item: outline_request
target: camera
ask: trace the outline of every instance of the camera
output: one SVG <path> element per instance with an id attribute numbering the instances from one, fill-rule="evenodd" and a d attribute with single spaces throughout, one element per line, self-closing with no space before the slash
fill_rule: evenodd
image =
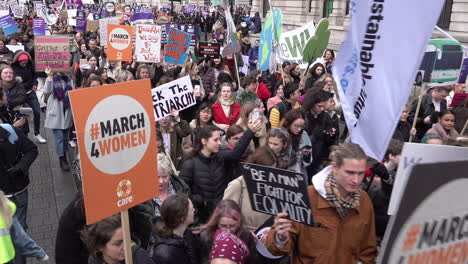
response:
<path id="1" fill-rule="evenodd" d="M 18 119 L 22 117 L 28 118 L 33 112 L 32 108 L 28 107 L 20 107 L 13 109 L 13 112 L 16 119 Z"/>

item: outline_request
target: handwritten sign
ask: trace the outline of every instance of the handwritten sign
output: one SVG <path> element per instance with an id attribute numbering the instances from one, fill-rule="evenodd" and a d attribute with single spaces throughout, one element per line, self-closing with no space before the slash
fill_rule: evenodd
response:
<path id="1" fill-rule="evenodd" d="M 189 107 L 196 104 L 196 101 L 191 81 L 189 75 L 157 87 L 152 89 L 152 95 L 154 110 L 154 115 L 156 121 L 160 120 L 170 115 L 172 109 L 180 111 Z"/>
<path id="2" fill-rule="evenodd" d="M 135 46 L 136 60 L 139 62 L 152 62 L 156 63 L 160 62 L 161 38 L 161 27 L 156 25 L 137 25 L 136 28 L 136 48 Z"/>
<path id="3" fill-rule="evenodd" d="M 0 16 L 4 16 L 9 15 L 9 7 L 7 2 L 3 1 L 4 2 L 0 2 Z"/>
<path id="4" fill-rule="evenodd" d="M 18 28 L 15 22 L 11 16 L 9 15 L 5 15 L 7 16 L 0 17 L 0 26 L 5 34 L 10 35 L 15 33 L 18 32 Z"/>
<path id="5" fill-rule="evenodd" d="M 40 18 L 34 18 L 33 21 L 33 34 L 36 35 L 45 35 L 45 31 L 46 27 L 45 28 L 45 23 L 44 19 Z"/>
<path id="6" fill-rule="evenodd" d="M 246 182 L 252 209 L 255 211 L 272 215 L 276 215 L 281 212 L 287 212 L 290 219 L 294 221 L 308 225 L 313 227 L 313 217 L 309 199 L 305 177 L 301 174 L 296 172 L 263 166 L 247 163 L 242 163 L 243 174 Z"/>
<path id="7" fill-rule="evenodd" d="M 171 28 L 168 35 L 169 35 L 168 40 L 167 46 L 165 50 L 165 57 L 164 61 L 169 63 L 176 64 L 184 64 L 188 56 L 187 52 L 189 48 L 191 39 L 191 35 L 180 30 L 175 29 Z"/>
<path id="8" fill-rule="evenodd" d="M 220 55 L 220 53 L 221 43 L 199 42 L 199 51 L 200 57 L 208 57 L 212 58 Z"/>
<path id="9" fill-rule="evenodd" d="M 114 25 L 118 25 L 119 23 L 119 18 L 117 17 L 107 17 L 109 18 L 104 18 L 99 20 L 100 39 L 100 42 L 103 46 L 107 45 L 107 25 L 111 24 Z"/>
<path id="10" fill-rule="evenodd" d="M 46 67 L 51 67 L 53 71 L 58 72 L 70 72 L 70 48 L 69 37 L 66 35 L 57 35 L 55 36 L 35 36 L 35 61 L 36 71 L 43 72 Z"/>

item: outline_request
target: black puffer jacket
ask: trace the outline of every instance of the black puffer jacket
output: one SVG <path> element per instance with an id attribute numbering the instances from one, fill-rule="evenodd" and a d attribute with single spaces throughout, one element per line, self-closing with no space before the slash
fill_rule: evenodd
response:
<path id="1" fill-rule="evenodd" d="M 226 149 L 222 149 L 217 153 L 215 153 L 208 157 L 199 152 L 193 157 L 184 162 L 179 175 L 191 189 L 192 195 L 192 201 L 196 210 L 196 215 L 201 223 L 206 223 L 217 204 L 222 198 L 225 190 L 229 181 L 227 172 L 224 163 L 234 161 L 240 160 L 253 137 L 253 132 L 249 129 L 247 129 L 233 150 Z"/>
<path id="2" fill-rule="evenodd" d="M 436 112 L 434 104 L 432 100 L 432 96 L 430 93 L 423 95 L 419 113 L 416 124 L 417 134 L 418 139 L 422 139 L 426 133 L 432 126 L 434 124 L 428 124 L 424 123 L 424 119 L 429 116 Z M 412 124 L 415 118 L 416 109 L 417 109 L 418 100 L 415 100 L 412 105 L 409 114 L 408 118 L 408 122 Z M 440 113 L 447 109 L 447 103 L 445 99 L 440 102 Z"/>
<path id="3" fill-rule="evenodd" d="M 0 124 L 0 190 L 7 194 L 12 194 L 20 191 L 26 188 L 30 182 L 28 175 L 30 167 L 38 155 L 38 149 L 36 145 L 18 129 L 8 124 Z"/>
<path id="4" fill-rule="evenodd" d="M 185 233 L 183 238 L 178 236 L 174 235 L 168 238 L 154 236 L 155 243 L 153 248 L 153 252 L 151 252 L 152 258 L 156 264 L 200 264 L 200 243 L 192 233 L 191 229 L 187 229 Z"/>

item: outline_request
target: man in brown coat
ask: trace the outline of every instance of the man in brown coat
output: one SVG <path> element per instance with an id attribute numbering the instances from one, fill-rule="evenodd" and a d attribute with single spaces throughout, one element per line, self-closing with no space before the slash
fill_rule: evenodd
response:
<path id="1" fill-rule="evenodd" d="M 359 145 L 351 143 L 337 145 L 332 154 L 333 164 L 312 177 L 313 186 L 308 186 L 308 192 L 314 218 L 315 227 L 308 226 L 286 219 L 288 213 L 280 213 L 276 216 L 274 225 L 268 235 L 266 244 L 270 252 L 274 255 L 292 254 L 292 264 L 301 264 L 305 263 L 312 264 L 322 263 L 327 264 L 355 264 L 359 261 L 365 264 L 374 262 L 377 254 L 375 228 L 373 207 L 370 199 L 366 192 L 360 190 L 360 185 L 364 177 L 367 157 Z"/>

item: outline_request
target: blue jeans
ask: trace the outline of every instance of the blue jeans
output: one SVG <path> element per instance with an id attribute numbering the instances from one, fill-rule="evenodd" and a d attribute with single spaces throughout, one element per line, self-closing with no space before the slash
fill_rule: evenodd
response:
<path id="1" fill-rule="evenodd" d="M 59 157 L 63 157 L 67 151 L 68 150 L 69 134 L 69 129 L 52 129 L 55 139 L 56 152 Z"/>
<path id="2" fill-rule="evenodd" d="M 27 233 L 26 233 L 16 217 L 13 218 L 13 223 L 10 229 L 11 236 L 15 249 L 17 256 L 22 256 L 33 257 L 41 259 L 41 258 L 45 257 L 46 253 L 42 248 L 37 245 L 35 241 L 31 239 Z M 16 258 L 15 263 L 19 262 Z"/>
<path id="3" fill-rule="evenodd" d="M 34 125 L 34 135 L 38 135 L 40 132 L 40 106 L 36 93 L 33 91 L 27 95 L 26 103 L 31 107 L 33 111 Z"/>
<path id="4" fill-rule="evenodd" d="M 19 222 L 26 231 L 27 227 L 27 219 L 28 199 L 28 191 L 26 188 L 26 190 L 20 193 L 9 198 L 11 201 L 15 203 L 16 207 L 16 211 L 15 216 L 18 220 Z"/>

